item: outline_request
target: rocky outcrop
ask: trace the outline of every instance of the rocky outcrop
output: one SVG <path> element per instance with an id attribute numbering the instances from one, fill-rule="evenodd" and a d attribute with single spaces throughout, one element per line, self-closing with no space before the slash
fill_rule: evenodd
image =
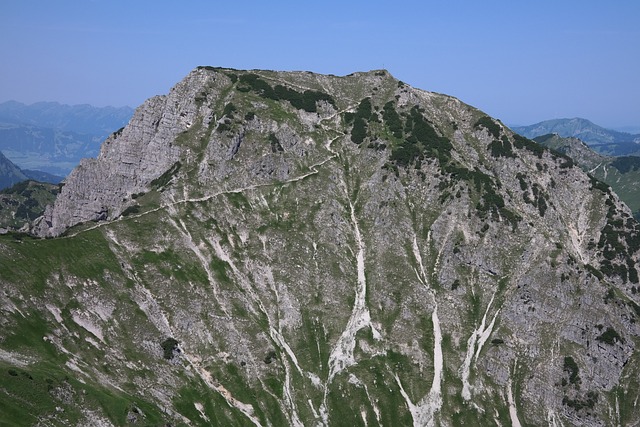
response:
<path id="1" fill-rule="evenodd" d="M 184 148 L 173 143 L 179 135 L 188 131 L 198 119 L 198 115 L 211 115 L 205 108 L 200 110 L 195 99 L 197 94 L 207 89 L 211 96 L 217 96 L 215 79 L 201 70 L 195 70 L 165 96 L 158 96 L 150 99 L 137 108 L 128 125 L 105 140 L 97 159 L 83 159 L 67 178 L 55 204 L 34 227 L 34 234 L 44 237 L 57 236 L 71 226 L 88 221 L 110 220 L 118 217 L 131 201 L 132 195 L 147 191 L 149 183 L 164 173 L 185 154 Z"/>

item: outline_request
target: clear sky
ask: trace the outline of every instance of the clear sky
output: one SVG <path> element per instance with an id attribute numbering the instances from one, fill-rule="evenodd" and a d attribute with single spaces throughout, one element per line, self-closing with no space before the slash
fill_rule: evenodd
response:
<path id="1" fill-rule="evenodd" d="M 452 95 L 512 125 L 533 123 L 550 118 L 583 117 L 607 127 L 640 126 L 640 1 L 548 0 L 529 1 L 501 0 L 292 1 L 194 0 L 0 0 L 0 101 L 15 100 L 29 104 L 38 101 L 135 107 L 151 96 L 165 93 L 198 64 L 246 69 L 304 70 L 342 75 L 357 71 L 386 68 L 396 77 L 418 88 Z"/>

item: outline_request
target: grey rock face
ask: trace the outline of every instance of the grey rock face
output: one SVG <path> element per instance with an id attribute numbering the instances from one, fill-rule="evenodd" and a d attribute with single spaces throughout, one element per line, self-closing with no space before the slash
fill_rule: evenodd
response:
<path id="1" fill-rule="evenodd" d="M 196 69 L 167 95 L 151 98 L 136 110 L 130 122 L 121 132 L 112 134 L 103 144 L 98 159 L 83 159 L 78 167 L 69 175 L 53 209 L 47 213 L 34 230 L 35 234 L 42 236 L 57 236 L 71 226 L 82 222 L 114 219 L 123 211 L 133 194 L 146 191 L 152 180 L 160 176 L 185 154 L 184 150 L 172 143 L 179 134 L 187 131 L 195 123 L 197 114 L 209 116 L 207 109 L 199 109 L 194 98 L 208 86 L 211 96 L 217 96 L 215 80 Z"/>

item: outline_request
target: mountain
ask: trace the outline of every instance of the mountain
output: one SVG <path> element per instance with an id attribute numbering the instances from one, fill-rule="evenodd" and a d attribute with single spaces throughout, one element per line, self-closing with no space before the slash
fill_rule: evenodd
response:
<path id="1" fill-rule="evenodd" d="M 127 123 L 133 113 L 133 109 L 129 107 L 97 107 L 86 104 L 80 105 L 66 105 L 55 102 L 40 102 L 29 105 L 14 101 L 8 101 L 0 104 L 0 123 L 20 124 L 71 132 L 98 136 L 104 138 Z"/>
<path id="2" fill-rule="evenodd" d="M 0 149 L 15 163 L 24 169 L 36 169 L 56 175 L 67 175 L 79 162 L 81 158 L 94 157 L 98 154 L 102 142 L 107 136 L 125 125 L 132 115 L 132 110 L 128 107 L 117 108 L 111 107 L 100 108 L 87 105 L 69 106 L 51 102 L 26 105 L 13 101 L 0 104 Z"/>
<path id="3" fill-rule="evenodd" d="M 22 168 L 40 170 L 53 174 L 66 176 L 79 163 L 81 158 L 98 156 L 101 143 L 104 139 L 94 135 L 81 134 L 29 125 L 0 124 L 0 149 L 5 155 Z"/>
<path id="4" fill-rule="evenodd" d="M 64 177 L 37 170 L 33 170 L 23 169 L 22 172 L 26 175 L 28 179 L 35 181 L 54 184 L 58 184 L 63 181 Z"/>
<path id="5" fill-rule="evenodd" d="M 561 119 L 549 120 L 528 126 L 517 126 L 511 128 L 516 132 L 528 138 L 532 138 L 555 133 L 563 137 L 576 137 L 583 141 L 600 153 L 613 156 L 630 155 L 640 155 L 640 134 L 631 134 L 603 128 L 585 119 L 577 118 L 571 119 Z"/>
<path id="6" fill-rule="evenodd" d="M 584 170 L 599 180 L 611 186 L 614 191 L 633 211 L 636 218 L 640 217 L 640 157 L 634 156 L 623 156 L 615 157 L 602 155 L 594 151 L 582 141 L 576 138 L 563 138 L 556 134 L 550 134 L 534 138 L 534 141 L 568 156 L 572 159 Z"/>
<path id="7" fill-rule="evenodd" d="M 632 425 L 639 422 L 640 334 L 637 260 L 640 247 L 640 225 L 607 185 L 587 175 L 568 158 L 514 133 L 494 119 L 452 97 L 416 89 L 379 70 L 340 77 L 302 72 L 251 71 L 198 67 L 164 96 L 153 97 L 140 106 L 127 126 L 106 139 L 97 158 L 84 160 L 67 178 L 55 202 L 30 230 L 45 240 L 10 233 L 0 238 L 0 330 L 1 422 L 10 425 L 442 425 Z"/>
<path id="8" fill-rule="evenodd" d="M 0 189 L 4 188 L 9 187 L 18 182 L 28 179 L 26 175 L 0 151 Z"/>
<path id="9" fill-rule="evenodd" d="M 63 177 L 36 170 L 22 170 L 12 162 L 0 151 L 0 190 L 11 186 L 19 182 L 26 180 L 32 180 L 56 184 L 62 181 Z"/>

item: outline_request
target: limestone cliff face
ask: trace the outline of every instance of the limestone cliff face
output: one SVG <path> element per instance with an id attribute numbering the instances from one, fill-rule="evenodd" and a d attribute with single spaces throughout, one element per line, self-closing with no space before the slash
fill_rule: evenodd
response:
<path id="1" fill-rule="evenodd" d="M 46 361 L 55 378 L 70 375 L 85 382 L 55 385 L 76 391 L 64 410 L 96 411 L 116 425 L 123 423 L 80 393 L 105 393 L 127 403 L 120 413 L 152 423 L 207 425 L 608 425 L 637 423 L 638 371 L 639 304 L 637 267 L 640 227 L 610 188 L 585 174 L 569 160 L 511 132 L 499 122 L 454 98 L 409 87 L 382 70 L 342 77 L 267 71 L 243 71 L 205 67 L 194 70 L 166 96 L 145 102 L 122 133 L 107 140 L 98 159 L 85 162 L 69 178 L 57 202 L 40 226 L 42 234 L 55 236 L 81 221 L 97 222 L 72 228 L 64 238 L 0 243 L 1 260 L 23 260 L 35 253 L 44 258 L 29 272 L 10 262 L 0 272 L 3 331 L 0 356 L 17 366 L 33 352 Z M 27 319 L 37 317 L 47 325 L 39 336 L 21 346 L 12 331 L 29 330 Z"/>
<path id="2" fill-rule="evenodd" d="M 67 178 L 64 186 L 52 209 L 48 211 L 35 229 L 35 233 L 41 236 L 57 236 L 73 225 L 88 221 L 110 220 L 116 218 L 130 202 L 132 195 L 145 191 L 152 180 L 157 178 L 174 164 L 184 153 L 173 142 L 179 134 L 188 130 L 195 123 L 197 114 L 208 115 L 206 109 L 197 108 L 195 97 L 211 81 L 209 96 L 216 96 L 215 83 L 202 72 L 195 71 L 172 89 L 168 95 L 151 98 L 138 108 L 128 125 L 105 140 L 97 159 L 83 159 L 80 164 Z"/>

